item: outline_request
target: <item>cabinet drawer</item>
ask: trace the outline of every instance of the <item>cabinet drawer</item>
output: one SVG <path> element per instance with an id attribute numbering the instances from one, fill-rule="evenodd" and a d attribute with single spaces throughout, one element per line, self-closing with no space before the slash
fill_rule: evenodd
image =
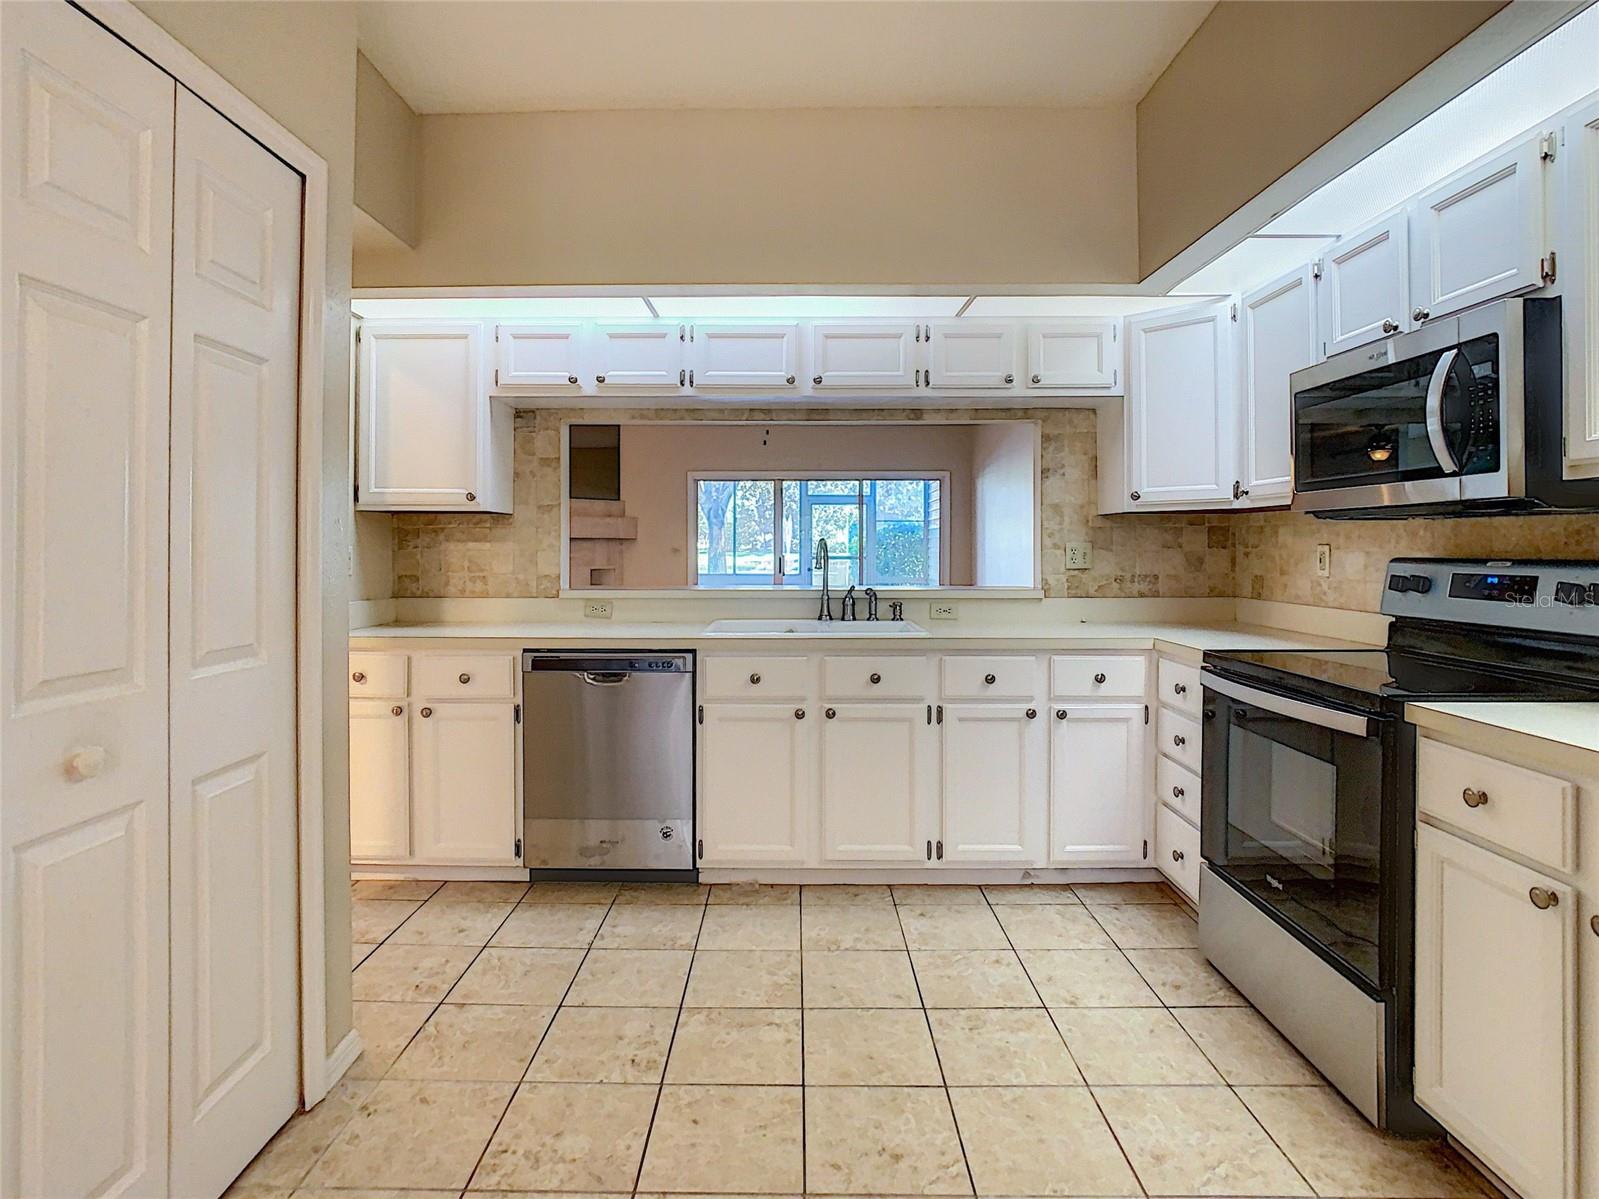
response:
<path id="1" fill-rule="evenodd" d="M 788 701 L 806 699 L 810 689 L 809 658 L 802 656 L 731 656 L 704 658 L 702 668 L 702 696 L 707 699 L 732 699 Z"/>
<path id="2" fill-rule="evenodd" d="M 1160 708 L 1158 717 L 1157 744 L 1161 753 L 1196 774 L 1201 770 L 1201 726 L 1199 722 L 1168 708 Z"/>
<path id="3" fill-rule="evenodd" d="M 1156 864 L 1163 874 L 1196 905 L 1199 899 L 1200 837 L 1198 830 L 1165 804 L 1158 804 L 1156 819 Z"/>
<path id="4" fill-rule="evenodd" d="M 1422 813 L 1544 865 L 1569 873 L 1576 867 L 1576 785 L 1566 780 L 1424 737 L 1419 740 L 1417 754 L 1418 804 Z"/>
<path id="5" fill-rule="evenodd" d="M 928 660 L 922 657 L 896 656 L 839 656 L 823 658 L 823 692 L 825 697 L 843 699 L 923 699 L 928 693 Z"/>
<path id="6" fill-rule="evenodd" d="M 403 653 L 363 652 L 352 652 L 348 654 L 349 670 L 349 694 L 351 698 L 403 698 L 407 693 L 407 655 Z"/>
<path id="7" fill-rule="evenodd" d="M 1202 710 L 1202 680 L 1199 668 L 1173 659 L 1161 658 L 1158 667 L 1159 701 L 1192 717 L 1199 718 Z"/>
<path id="8" fill-rule="evenodd" d="M 417 654 L 413 659 L 414 695 L 419 698 L 440 699 L 514 699 L 518 658 L 508 654 Z"/>
<path id="9" fill-rule="evenodd" d="M 1156 793 L 1158 801 L 1173 808 L 1196 826 L 1200 820 L 1201 780 L 1199 775 L 1162 754 L 1157 760 L 1156 773 Z"/>
<path id="10" fill-rule="evenodd" d="M 1123 697 L 1142 697 L 1145 691 L 1146 661 L 1142 655 L 1058 655 L 1051 659 L 1051 695 L 1063 698 L 1108 696 Z"/>
<path id="11" fill-rule="evenodd" d="M 942 661 L 942 692 L 944 697 L 952 699 L 969 698 L 1025 700 L 1034 698 L 1038 692 L 1038 667 L 1036 658 L 1021 656 L 945 656 Z"/>

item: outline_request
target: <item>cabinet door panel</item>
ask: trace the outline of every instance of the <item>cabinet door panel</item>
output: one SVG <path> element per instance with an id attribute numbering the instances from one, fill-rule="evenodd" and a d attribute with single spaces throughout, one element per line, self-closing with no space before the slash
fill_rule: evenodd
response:
<path id="1" fill-rule="evenodd" d="M 411 855 L 409 762 L 407 704 L 400 700 L 350 700 L 350 857 L 358 861 L 403 861 Z"/>
<path id="2" fill-rule="evenodd" d="M 1331 246 L 1324 258 L 1317 304 L 1325 355 L 1329 356 L 1410 328 L 1408 230 L 1406 215 L 1401 211 Z"/>
<path id="3" fill-rule="evenodd" d="M 1560 236 L 1568 364 L 1567 387 L 1567 464 L 1575 473 L 1588 478 L 1599 472 L 1599 102 L 1575 114 L 1566 124 L 1566 140 L 1560 163 L 1562 174 Z"/>
<path id="4" fill-rule="evenodd" d="M 1201 856 L 1199 831 L 1163 802 L 1156 805 L 1155 850 L 1155 864 L 1166 878 L 1194 904 L 1199 902 Z"/>
<path id="5" fill-rule="evenodd" d="M 925 862 L 932 820 L 929 801 L 933 793 L 935 764 L 931 760 L 932 729 L 926 722 L 926 707 L 920 703 L 838 704 L 821 709 L 821 794 L 825 858 L 844 861 Z"/>
<path id="6" fill-rule="evenodd" d="M 482 328 L 475 322 L 365 322 L 360 331 L 360 501 L 362 507 L 429 509 L 470 507 L 466 495 L 478 491 L 480 442 L 486 431 L 488 398 L 481 385 Z"/>
<path id="7" fill-rule="evenodd" d="M 595 337 L 595 384 L 613 392 L 631 387 L 678 388 L 683 385 L 685 374 L 684 348 L 686 343 L 686 327 L 678 324 L 641 324 L 637 325 L 599 325 Z"/>
<path id="8" fill-rule="evenodd" d="M 1119 385 L 1120 345 L 1117 322 L 1112 321 L 1065 321 L 1030 325 L 1028 331 L 1027 386 L 1031 388 L 1095 391 L 1114 391 Z"/>
<path id="9" fill-rule="evenodd" d="M 698 831 L 703 844 L 702 865 L 717 866 L 762 863 L 804 864 L 808 850 L 807 832 L 815 810 L 812 771 L 814 720 L 796 716 L 799 710 L 786 704 L 706 704 L 700 734 L 700 815 Z"/>
<path id="10" fill-rule="evenodd" d="M 793 324 L 769 325 L 700 325 L 693 326 L 691 346 L 693 385 L 697 388 L 732 388 L 786 391 L 796 387 L 798 326 Z"/>
<path id="11" fill-rule="evenodd" d="M 918 326 L 910 324 L 851 324 L 817 323 L 812 325 L 813 386 L 820 388 L 914 388 Z"/>
<path id="12" fill-rule="evenodd" d="M 465 702 L 434 702 L 411 707 L 413 749 L 412 798 L 416 860 L 427 863 L 515 865 L 516 814 L 515 739 L 514 707 L 509 703 Z"/>
<path id="13" fill-rule="evenodd" d="M 1535 137 L 1418 197 L 1410 207 L 1411 296 L 1414 322 L 1440 317 L 1495 298 L 1542 285 L 1539 260 L 1545 250 L 1543 186 L 1539 139 Z"/>
<path id="14" fill-rule="evenodd" d="M 945 705 L 942 729 L 942 838 L 944 859 L 952 861 L 1034 863 L 1041 862 L 1045 804 L 1045 758 L 1044 709 L 1008 704 Z"/>
<path id="15" fill-rule="evenodd" d="M 1313 283 L 1308 265 L 1245 296 L 1240 303 L 1243 362 L 1239 373 L 1242 389 L 1241 428 L 1240 497 L 1252 504 L 1286 501 L 1291 493 L 1290 445 L 1292 404 L 1289 375 L 1315 362 L 1316 327 Z"/>
<path id="16" fill-rule="evenodd" d="M 1129 444 L 1129 479 L 1135 505 L 1231 500 L 1235 458 L 1236 392 L 1231 383 L 1231 323 L 1227 304 L 1198 306 L 1128 321 L 1130 365 L 1128 404 Z"/>
<path id="17" fill-rule="evenodd" d="M 536 387 L 571 391 L 581 386 L 581 335 L 583 326 L 579 324 L 546 324 L 542 325 L 499 325 L 496 330 L 498 361 L 495 374 L 496 385 L 503 387 Z"/>
<path id="18" fill-rule="evenodd" d="M 980 389 L 1005 388 L 1014 385 L 1015 357 L 1014 325 L 1008 324 L 936 323 L 929 326 L 929 381 L 931 386 L 955 389 L 965 388 Z"/>
<path id="19" fill-rule="evenodd" d="M 1572 890 L 1452 835 L 1423 824 L 1417 837 L 1416 1051 L 1415 1090 L 1418 1101 L 1518 1191 L 1527 1196 L 1567 1196 L 1575 1193 L 1576 903 Z M 1532 900 L 1540 891 L 1558 901 L 1541 909 Z"/>
<path id="20" fill-rule="evenodd" d="M 1090 705 L 1058 705 L 1050 710 L 1051 736 L 1050 773 L 1051 861 L 1058 864 L 1146 865 L 1148 790 L 1144 783 L 1145 732 L 1143 704 Z"/>

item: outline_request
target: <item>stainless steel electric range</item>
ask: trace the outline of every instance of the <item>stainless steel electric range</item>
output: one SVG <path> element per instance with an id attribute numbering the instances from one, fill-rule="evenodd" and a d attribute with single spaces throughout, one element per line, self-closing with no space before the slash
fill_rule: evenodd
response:
<path id="1" fill-rule="evenodd" d="M 1593 701 L 1599 698 L 1599 562 L 1519 562 L 1395 559 L 1387 569 L 1382 610 L 1393 618 L 1384 650 L 1207 653 L 1205 659 L 1200 940 L 1203 953 L 1377 1126 L 1406 1134 L 1438 1131 L 1412 1095 L 1415 812 L 1415 733 L 1403 716 L 1404 703 L 1430 700 Z"/>

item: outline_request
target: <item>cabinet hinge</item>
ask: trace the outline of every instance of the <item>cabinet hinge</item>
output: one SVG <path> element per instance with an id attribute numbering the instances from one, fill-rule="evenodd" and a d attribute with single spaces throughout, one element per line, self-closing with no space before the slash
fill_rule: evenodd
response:
<path id="1" fill-rule="evenodd" d="M 1144 707 L 1144 723 L 1147 727 L 1150 721 L 1150 710 L 1147 704 Z"/>
<path id="2" fill-rule="evenodd" d="M 681 342 L 686 340 L 686 326 L 680 325 L 679 333 Z"/>
<path id="3" fill-rule="evenodd" d="M 1545 257 L 1540 258 L 1539 266 L 1541 279 L 1544 284 L 1549 284 L 1555 281 L 1557 274 L 1557 266 L 1556 251 L 1550 250 Z"/>
<path id="4" fill-rule="evenodd" d="M 933 722 L 933 717 L 932 706 L 930 703 L 926 708 L 926 723 L 930 726 Z"/>
<path id="5" fill-rule="evenodd" d="M 514 856 L 518 859 L 522 858 L 523 850 L 523 842 L 522 838 L 516 838 L 514 846 Z"/>
<path id="6" fill-rule="evenodd" d="M 359 501 L 359 484 L 357 483 L 353 485 L 353 499 L 357 504 Z"/>
<path id="7" fill-rule="evenodd" d="M 496 326 L 494 336 L 495 343 L 499 343 L 500 339 L 500 330 L 498 326 Z"/>
<path id="8" fill-rule="evenodd" d="M 1142 844 L 1142 855 L 1143 859 L 1147 860 L 1149 853 L 1148 841 L 1146 838 Z"/>
<path id="9" fill-rule="evenodd" d="M 514 705 L 514 723 L 519 724 L 522 722 L 522 705 L 518 703 Z"/>
<path id="10" fill-rule="evenodd" d="M 1237 322 L 1238 318 L 1238 307 L 1236 303 L 1229 304 L 1229 317 L 1232 322 Z"/>
<path id="11" fill-rule="evenodd" d="M 1558 134 L 1551 132 L 1539 137 L 1539 157 L 1541 162 L 1551 162 L 1556 159 L 1558 143 Z"/>
<path id="12" fill-rule="evenodd" d="M 697 705 L 697 723 L 702 726 L 704 722 L 704 707 L 702 703 L 701 705 Z"/>
<path id="13" fill-rule="evenodd" d="M 704 854 L 704 850 L 703 839 L 697 839 L 696 846 L 696 856 L 698 860 L 703 860 Z"/>
<path id="14" fill-rule="evenodd" d="M 500 387 L 500 372 L 498 367 L 496 367 L 494 373 L 495 386 Z"/>
<path id="15" fill-rule="evenodd" d="M 943 722 L 943 705 L 936 705 L 936 722 L 941 725 Z"/>
<path id="16" fill-rule="evenodd" d="M 1323 261 L 1319 259 L 1311 262 L 1311 276 L 1312 280 L 1321 280 L 1323 273 Z"/>

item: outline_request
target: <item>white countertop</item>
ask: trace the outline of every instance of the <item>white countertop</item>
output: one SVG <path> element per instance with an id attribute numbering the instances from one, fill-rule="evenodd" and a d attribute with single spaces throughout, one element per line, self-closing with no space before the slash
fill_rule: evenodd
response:
<path id="1" fill-rule="evenodd" d="M 1599 754 L 1599 703 L 1586 702 L 1455 702 L 1407 703 L 1406 718 L 1419 727 L 1458 732 L 1456 723 L 1461 721 L 1534 738 Z"/>

